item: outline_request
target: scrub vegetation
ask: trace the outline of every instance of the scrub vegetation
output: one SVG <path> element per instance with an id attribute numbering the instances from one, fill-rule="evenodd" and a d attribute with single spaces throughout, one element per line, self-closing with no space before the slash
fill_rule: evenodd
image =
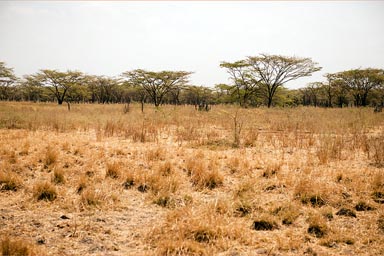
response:
<path id="1" fill-rule="evenodd" d="M 0 108 L 0 255 L 263 255 L 384 255 L 384 113 L 376 113 L 370 108 L 323 108 L 307 107 L 285 108 L 243 108 L 233 105 L 212 105 L 210 111 L 199 111 L 189 105 L 163 105 L 158 107 L 147 104 L 143 113 L 141 103 L 130 103 L 128 112 L 126 104 L 72 104 L 69 112 L 67 106 L 53 103 L 2 102 Z"/>

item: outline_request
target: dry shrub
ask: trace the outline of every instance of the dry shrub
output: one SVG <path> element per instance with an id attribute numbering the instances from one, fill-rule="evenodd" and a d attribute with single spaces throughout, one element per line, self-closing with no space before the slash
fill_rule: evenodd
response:
<path id="1" fill-rule="evenodd" d="M 312 214 L 307 220 L 307 221 L 309 224 L 307 231 L 310 234 L 318 238 L 321 238 L 328 234 L 329 229 L 326 222 L 325 221 L 320 215 L 316 214 Z"/>
<path id="2" fill-rule="evenodd" d="M 384 232 L 384 215 L 380 215 L 377 221 L 378 228 L 383 234 Z"/>
<path id="3" fill-rule="evenodd" d="M 314 182 L 313 180 L 304 178 L 300 180 L 294 189 L 294 194 L 296 198 L 300 200 L 303 204 L 309 204 L 314 207 L 320 207 L 325 205 L 328 203 L 329 195 L 329 191 L 327 191 L 327 187 L 319 182 Z"/>
<path id="4" fill-rule="evenodd" d="M 348 245 L 352 245 L 355 243 L 355 239 L 344 232 L 340 230 L 334 229 L 330 230 L 329 229 L 328 235 L 320 240 L 319 243 L 321 245 L 326 247 L 333 248 L 338 247 L 338 244 L 342 243 L 343 244 Z"/>
<path id="5" fill-rule="evenodd" d="M 325 218 L 325 219 L 330 221 L 331 220 L 334 218 L 333 214 L 333 210 L 331 206 L 327 206 L 323 208 L 318 212 Z"/>
<path id="6" fill-rule="evenodd" d="M 142 172 L 136 172 L 134 179 L 134 183 L 137 184 L 137 189 L 141 192 L 148 192 L 150 191 L 152 195 L 156 196 L 163 195 L 169 195 L 175 193 L 179 189 L 180 185 L 180 179 L 179 175 L 173 175 L 165 176 L 160 173 L 159 174 L 159 170 L 153 171 L 147 171 L 143 170 Z"/>
<path id="7" fill-rule="evenodd" d="M 292 203 L 287 203 L 287 204 L 279 206 L 272 210 L 271 214 L 275 215 L 281 219 L 281 223 L 285 225 L 289 225 L 293 224 L 296 219 L 300 216 L 300 209 L 301 209 L 300 205 Z"/>
<path id="8" fill-rule="evenodd" d="M 58 151 L 53 148 L 50 146 L 48 146 L 45 153 L 44 160 L 43 160 L 46 167 L 48 167 L 56 163 L 58 159 Z"/>
<path id="9" fill-rule="evenodd" d="M 160 147 L 157 147 L 153 149 L 149 149 L 146 153 L 146 159 L 148 162 L 160 160 L 164 160 L 165 159 L 166 151 L 164 148 Z"/>
<path id="10" fill-rule="evenodd" d="M 99 189 L 96 189 L 92 187 L 89 187 L 84 190 L 81 195 L 81 202 L 83 206 L 87 207 L 91 206 L 92 207 L 100 206 L 104 202 L 106 197 L 104 193 Z"/>
<path id="11" fill-rule="evenodd" d="M 106 137 L 110 137 L 116 134 L 120 131 L 120 127 L 123 125 L 121 123 L 112 121 L 113 120 L 107 120 L 104 127 L 104 134 Z"/>
<path id="12" fill-rule="evenodd" d="M 17 157 L 16 151 L 14 150 L 13 150 L 9 152 L 8 157 L 8 161 L 10 164 L 14 164 L 17 163 L 18 158 Z"/>
<path id="13" fill-rule="evenodd" d="M 353 210 L 346 208 L 341 208 L 340 210 L 336 212 L 336 215 L 341 216 L 353 217 L 355 218 L 357 217 L 355 212 Z"/>
<path id="14" fill-rule="evenodd" d="M 345 144 L 344 140 L 342 136 L 333 137 L 328 135 L 319 138 L 319 143 L 320 143 L 316 151 L 316 156 L 317 156 L 320 163 L 321 164 L 327 164 L 329 161 L 334 160 L 341 160 L 342 158 L 342 151 L 344 147 L 345 149 Z"/>
<path id="15" fill-rule="evenodd" d="M 83 176 L 80 176 L 77 187 L 76 186 L 76 191 L 79 195 L 80 194 L 85 190 L 86 187 L 87 189 L 88 184 L 88 180 L 86 176 L 85 175 L 81 175 Z"/>
<path id="16" fill-rule="evenodd" d="M 248 160 L 241 156 L 241 154 L 238 156 L 234 156 L 230 157 L 227 161 L 227 167 L 228 167 L 231 174 L 235 174 L 246 175 L 250 174 L 251 168 L 250 170 L 250 165 Z"/>
<path id="17" fill-rule="evenodd" d="M 384 165 L 384 135 L 377 136 L 379 137 L 369 139 L 367 143 L 368 143 L 368 157 L 372 159 L 373 160 L 373 164 L 378 167 L 383 167 Z"/>
<path id="18" fill-rule="evenodd" d="M 48 182 L 38 182 L 34 187 L 34 191 L 33 193 L 34 197 L 38 200 L 42 200 L 51 201 L 55 200 L 57 196 L 57 191 L 55 186 Z"/>
<path id="19" fill-rule="evenodd" d="M 18 175 L 9 171 L 0 171 L 0 191 L 4 190 L 11 191 L 17 191 L 18 189 L 22 187 L 22 182 Z"/>
<path id="20" fill-rule="evenodd" d="M 25 156 L 29 154 L 29 152 L 30 144 L 27 140 L 22 147 L 19 153 L 20 156 Z"/>
<path id="21" fill-rule="evenodd" d="M 115 162 L 111 163 L 107 163 L 106 168 L 106 177 L 109 177 L 113 179 L 117 179 L 117 178 L 121 177 L 121 166 L 122 164 L 118 162 Z"/>
<path id="22" fill-rule="evenodd" d="M 172 164 L 170 161 L 166 161 L 166 162 L 159 165 L 157 171 L 161 176 L 170 176 L 174 172 Z"/>
<path id="23" fill-rule="evenodd" d="M 196 256 L 209 255 L 208 251 L 205 247 L 205 246 L 197 242 L 186 240 L 188 241 L 169 239 L 165 239 L 167 240 L 159 241 L 159 242 L 157 246 L 157 254 L 160 255 L 167 255 L 172 256 L 187 255 Z"/>
<path id="24" fill-rule="evenodd" d="M 257 195 L 255 189 L 254 182 L 253 180 L 245 179 L 247 180 L 241 182 L 234 188 L 233 193 L 233 197 L 232 201 L 233 201 L 234 216 L 239 217 L 243 217 L 249 215 L 254 212 L 254 211 L 257 207 L 256 200 L 255 202 L 255 198 Z"/>
<path id="25" fill-rule="evenodd" d="M 246 240 L 244 228 L 237 223 L 234 223 L 221 215 L 219 215 L 209 207 L 204 207 L 197 209 L 190 207 L 185 207 L 174 210 L 169 213 L 163 225 L 155 228 L 153 230 L 148 236 L 151 242 L 155 244 L 161 253 L 168 252 L 172 255 L 183 252 L 191 252 L 191 254 L 204 255 L 206 254 L 211 255 L 214 253 L 215 245 L 222 245 L 227 247 L 227 250 L 231 245 L 231 241 L 239 241 Z M 191 245 L 191 247 L 183 248 L 186 244 Z"/>
<path id="26" fill-rule="evenodd" d="M 249 147 L 257 146 L 256 145 L 257 141 L 259 137 L 259 131 L 255 129 L 251 129 L 246 131 L 245 130 L 244 139 L 244 143 L 243 141 L 244 146 Z"/>
<path id="27" fill-rule="evenodd" d="M 212 189 L 222 185 L 224 178 L 219 172 L 216 165 L 212 163 L 208 166 L 200 159 L 189 159 L 186 164 L 187 169 L 189 176 L 190 174 L 192 184 L 198 188 L 201 189 L 205 188 Z"/>
<path id="28" fill-rule="evenodd" d="M 65 182 L 65 180 L 64 171 L 61 169 L 56 168 L 53 173 L 52 178 L 52 182 L 56 184 L 64 184 Z"/>
<path id="29" fill-rule="evenodd" d="M 372 196 L 373 200 L 377 203 L 383 204 L 384 202 L 384 173 L 380 171 L 374 175 L 374 176 L 372 180 L 372 186 L 371 186 L 373 191 Z"/>
<path id="30" fill-rule="evenodd" d="M 279 227 L 275 218 L 274 217 L 267 214 L 262 214 L 255 219 L 252 224 L 252 229 L 259 231 L 269 231 L 274 230 L 279 228 Z"/>
<path id="31" fill-rule="evenodd" d="M 234 157 L 229 158 L 227 165 L 229 168 L 231 173 L 234 173 L 239 172 L 240 168 L 240 161 L 238 157 L 232 156 Z"/>
<path id="32" fill-rule="evenodd" d="M 359 201 L 355 206 L 355 210 L 358 211 L 371 211 L 376 209 L 364 201 Z"/>
<path id="33" fill-rule="evenodd" d="M 187 142 L 197 140 L 200 136 L 200 135 L 197 128 L 196 130 L 196 124 L 191 123 L 189 124 L 185 124 L 181 127 L 177 127 L 176 131 L 175 132 L 176 139 L 178 143 Z"/>
<path id="34" fill-rule="evenodd" d="M 276 177 L 276 176 L 281 169 L 282 165 L 282 162 L 276 163 L 272 163 L 274 162 L 270 163 L 269 163 L 264 171 L 263 171 L 262 175 L 265 179 L 266 178 Z"/>
<path id="35" fill-rule="evenodd" d="M 3 236 L 0 241 L 0 255 L 7 256 L 32 256 L 43 255 L 41 251 L 40 252 L 30 243 L 22 239 L 12 238 L 8 236 Z"/>
<path id="36" fill-rule="evenodd" d="M 135 179 L 135 175 L 134 172 L 128 172 L 124 174 L 125 178 L 124 176 L 124 181 L 122 185 L 124 188 L 125 189 L 129 189 L 133 187 L 136 183 Z"/>

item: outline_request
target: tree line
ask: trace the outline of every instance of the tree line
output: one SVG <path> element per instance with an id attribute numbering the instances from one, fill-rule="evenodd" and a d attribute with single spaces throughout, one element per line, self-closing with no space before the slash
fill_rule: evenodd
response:
<path id="1" fill-rule="evenodd" d="M 15 75 L 12 68 L 7 67 L 4 62 L 0 62 L 0 100 L 17 101 L 50 102 L 56 101 L 60 105 L 64 103 L 129 103 L 133 101 L 142 103 L 142 108 L 145 103 L 151 103 L 157 106 L 164 104 L 191 104 L 198 106 L 213 104 L 238 104 L 243 107 L 274 106 L 289 106 L 306 105 L 330 107 L 384 105 L 384 70 L 372 68 L 348 70 L 330 74 L 325 74 L 326 82 L 314 82 L 301 89 L 289 90 L 284 85 L 288 82 L 303 77 L 310 76 L 314 73 L 321 70 L 317 63 L 308 58 L 282 56 L 278 55 L 261 54 L 257 56 L 250 56 L 234 62 L 221 62 L 220 66 L 226 70 L 229 76 L 230 84 L 217 84 L 213 88 L 189 84 L 189 78 L 192 72 L 184 71 L 150 71 L 139 69 L 124 72 L 118 77 L 112 77 L 91 75 L 78 71 L 63 71 L 44 69 L 32 74 L 20 78 Z"/>

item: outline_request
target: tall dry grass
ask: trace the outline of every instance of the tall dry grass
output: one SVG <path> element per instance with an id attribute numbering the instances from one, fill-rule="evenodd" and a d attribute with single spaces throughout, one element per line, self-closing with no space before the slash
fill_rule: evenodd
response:
<path id="1" fill-rule="evenodd" d="M 109 105 L 73 104 L 69 112 L 66 107 L 53 104 L 0 102 L 0 206 L 5 233 L 13 237 L 19 235 L 15 230 L 21 229 L 32 236 L 36 232 L 29 216 L 39 216 L 38 231 L 53 243 L 38 246 L 54 254 L 63 254 L 62 250 L 70 245 L 76 248 L 73 254 L 102 254 L 199 255 L 250 255 L 254 254 L 287 255 L 321 254 L 338 255 L 367 253 L 373 255 L 383 254 L 383 204 L 384 200 L 383 147 L 384 118 L 382 113 L 375 113 L 369 108 L 326 109 L 302 107 L 279 109 L 240 109 L 234 106 L 213 106 L 210 112 L 200 112 L 189 106 L 146 106 L 143 114 L 139 105 L 131 104 L 129 111 L 124 110 L 124 105 Z M 61 223 L 60 215 L 68 217 L 68 226 Z"/>

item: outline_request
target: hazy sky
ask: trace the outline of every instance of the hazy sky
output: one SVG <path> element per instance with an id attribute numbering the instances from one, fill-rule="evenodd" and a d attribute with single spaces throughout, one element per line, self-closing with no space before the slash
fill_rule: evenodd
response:
<path id="1" fill-rule="evenodd" d="M 117 76 L 125 71 L 140 68 L 151 70 L 183 70 L 196 72 L 191 76 L 191 83 L 199 85 L 212 86 L 218 83 L 228 83 L 228 76 L 225 70 L 219 67 L 220 61 L 234 61 L 261 53 L 292 55 L 311 58 L 322 66 L 323 70 L 308 78 L 303 78 L 290 83 L 289 88 L 303 87 L 307 82 L 321 81 L 325 73 L 341 71 L 347 69 L 373 67 L 384 68 L 384 1 L 361 2 L 331 1 L 298 1 L 270 2 L 248 1 L 244 2 L 230 1 L 207 2 L 203 1 L 139 2 L 122 1 L 114 2 L 87 2 L 71 1 L 67 2 L 1 1 L 0 6 L 0 61 L 5 61 L 9 67 L 13 67 L 17 75 L 31 74 L 43 68 L 64 70 L 75 69 L 91 74 Z"/>

